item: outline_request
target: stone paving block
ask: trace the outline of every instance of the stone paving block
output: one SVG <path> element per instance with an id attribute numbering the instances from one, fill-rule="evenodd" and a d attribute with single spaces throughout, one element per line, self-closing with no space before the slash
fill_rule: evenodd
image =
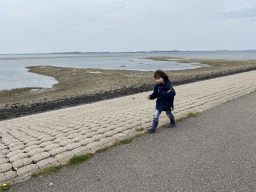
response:
<path id="1" fill-rule="evenodd" d="M 39 168 L 40 169 L 50 166 L 49 162 L 46 160 L 44 159 L 36 163 L 36 164 Z"/>
<path id="2" fill-rule="evenodd" d="M 32 141 L 28 143 L 26 143 L 26 147 L 27 146 L 37 145 L 41 143 L 40 141 L 36 140 L 34 141 Z"/>
<path id="3" fill-rule="evenodd" d="M 47 146 L 47 145 L 56 144 L 52 141 L 48 141 L 41 143 L 39 146 L 43 148 Z"/>
<path id="4" fill-rule="evenodd" d="M 30 146 L 29 146 L 23 149 L 23 151 L 28 152 L 36 148 L 39 148 L 41 146 L 37 145 L 32 145 Z"/>
<path id="5" fill-rule="evenodd" d="M 0 148 L 0 150 L 7 149 L 8 147 L 4 145 L 1 145 Z"/>
<path id="6" fill-rule="evenodd" d="M 50 165 L 54 165 L 58 163 L 58 161 L 54 158 L 51 157 L 46 159 Z"/>
<path id="7" fill-rule="evenodd" d="M 0 161 L 0 165 L 6 163 L 10 162 L 9 161 L 9 159 L 7 158 L 1 158 Z"/>
<path id="8" fill-rule="evenodd" d="M 31 173 L 35 171 L 39 168 L 36 164 L 32 164 L 22 167 L 21 168 L 17 170 L 17 176 L 19 177 L 25 175 L 29 173 Z"/>
<path id="9" fill-rule="evenodd" d="M 103 147 L 103 148 L 109 146 L 113 145 L 115 142 L 113 138 L 111 137 L 106 137 L 99 140 L 99 141 Z"/>
<path id="10" fill-rule="evenodd" d="M 80 133 L 80 134 L 84 135 L 90 132 L 90 130 L 86 129 L 85 130 L 81 130 Z"/>
<path id="11" fill-rule="evenodd" d="M 72 142 L 78 142 L 86 138 L 86 136 L 82 135 L 79 136 L 72 139 Z"/>
<path id="12" fill-rule="evenodd" d="M 12 165 L 15 169 L 19 169 L 19 168 L 24 166 L 23 161 L 21 160 L 16 160 L 18 161 L 14 161 L 12 164 Z"/>
<path id="13" fill-rule="evenodd" d="M 48 136 L 44 134 L 40 134 L 42 135 L 37 136 L 37 139 L 41 140 L 42 139 Z"/>
<path id="14" fill-rule="evenodd" d="M 85 154 L 90 152 L 90 150 L 84 146 L 81 146 L 81 147 L 74 149 L 71 151 L 72 156 L 76 156 L 85 155 Z"/>
<path id="15" fill-rule="evenodd" d="M 49 145 L 45 147 L 44 146 L 45 151 L 49 151 L 55 148 L 59 147 L 59 144 L 52 144 L 50 145 Z"/>
<path id="16" fill-rule="evenodd" d="M 20 142 L 16 142 L 11 144 L 7 147 L 11 148 L 19 145 L 23 145 L 24 144 Z"/>
<path id="17" fill-rule="evenodd" d="M 67 139 L 62 141 L 58 144 L 62 147 L 72 143 L 74 142 L 70 139 Z"/>
<path id="18" fill-rule="evenodd" d="M 20 146 L 16 146 L 12 148 L 10 148 L 10 152 L 11 151 L 23 150 L 25 147 L 25 145 L 18 145 Z"/>
<path id="19" fill-rule="evenodd" d="M 109 130 L 105 128 L 102 128 L 97 130 L 97 134 L 102 134 L 108 131 L 109 131 Z"/>
<path id="20" fill-rule="evenodd" d="M 24 167 L 27 167 L 29 173 L 31 173 L 39 169 L 37 165 L 35 164 L 31 164 Z"/>
<path id="21" fill-rule="evenodd" d="M 84 146 L 94 141 L 95 140 L 91 138 L 87 138 L 78 142 L 83 146 Z"/>
<path id="22" fill-rule="evenodd" d="M 69 151 L 73 149 L 80 147 L 82 145 L 79 143 L 72 143 L 67 145 L 64 147 L 67 151 Z"/>
<path id="23" fill-rule="evenodd" d="M 32 149 L 32 150 L 28 152 L 28 154 L 30 157 L 34 155 L 45 151 L 43 148 L 34 148 L 36 149 Z"/>
<path id="24" fill-rule="evenodd" d="M 84 146 L 93 153 L 95 152 L 97 147 L 100 143 L 97 141 L 93 141 L 95 142 L 89 143 L 88 145 Z"/>
<path id="25" fill-rule="evenodd" d="M 55 158 L 58 162 L 63 163 L 64 163 L 70 159 L 73 155 L 72 154 L 70 151 L 66 151 L 66 152 L 61 153 L 55 156 Z"/>
<path id="26" fill-rule="evenodd" d="M 59 142 L 69 139 L 66 137 L 58 137 L 60 138 L 56 138 L 56 139 L 52 141 L 55 143 L 59 143 Z"/>
<path id="27" fill-rule="evenodd" d="M 1 164 L 0 167 L 0 173 L 6 172 L 11 169 L 12 169 L 12 164 L 10 163 L 3 163 L 5 164 Z"/>
<path id="28" fill-rule="evenodd" d="M 98 133 L 96 132 L 92 131 L 94 132 L 90 132 L 85 135 L 86 137 L 90 138 Z"/>
<path id="29" fill-rule="evenodd" d="M 104 134 L 96 134 L 98 135 L 94 135 L 93 137 L 90 137 L 95 140 L 96 141 L 97 141 L 107 136 L 103 135 Z"/>
<path id="30" fill-rule="evenodd" d="M 53 149 L 48 152 L 53 156 L 57 156 L 56 155 L 61 153 L 67 150 L 63 147 L 60 147 Z"/>
<path id="31" fill-rule="evenodd" d="M 107 137 L 111 137 L 111 136 L 116 134 L 117 132 L 118 134 L 118 130 L 114 129 L 116 130 L 112 130 L 105 133 L 103 134 Z"/>
<path id="32" fill-rule="evenodd" d="M 9 158 L 14 155 L 16 155 L 20 153 L 23 153 L 25 151 L 21 150 L 18 150 L 10 152 L 9 153 L 5 155 Z"/>
<path id="33" fill-rule="evenodd" d="M 41 142 L 53 141 L 55 138 L 53 137 L 45 137 L 41 139 Z"/>
<path id="34" fill-rule="evenodd" d="M 4 173 L 0 173 L 0 184 L 2 184 L 6 181 Z"/>
<path id="35" fill-rule="evenodd" d="M 116 133 L 120 133 L 128 129 L 125 127 L 121 127 L 116 129 L 114 129 L 118 132 Z"/>
<path id="36" fill-rule="evenodd" d="M 36 139 L 32 138 L 24 140 L 24 142 L 25 144 L 37 141 Z"/>
<path id="37" fill-rule="evenodd" d="M 32 162 L 34 161 L 30 158 L 24 158 L 20 160 L 22 161 L 24 166 L 30 164 L 34 163 Z"/>
<path id="38" fill-rule="evenodd" d="M 54 137 L 57 138 L 66 137 L 67 134 L 65 133 L 60 133 Z"/>
<path id="39" fill-rule="evenodd" d="M 7 181 L 15 178 L 16 176 L 17 178 L 17 174 L 16 171 L 7 171 L 9 172 L 5 172 L 4 175 L 4 176 Z"/>

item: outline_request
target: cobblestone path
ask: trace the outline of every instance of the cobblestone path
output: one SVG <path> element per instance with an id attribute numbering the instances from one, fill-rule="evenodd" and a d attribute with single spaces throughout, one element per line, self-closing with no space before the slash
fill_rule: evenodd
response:
<path id="1" fill-rule="evenodd" d="M 145 132 L 152 125 L 152 117 L 154 112 L 155 100 L 147 100 L 146 96 L 153 92 L 144 92 L 142 93 L 78 106 L 12 119 L 0 122 L 0 134 L 3 138 L 0 141 L 0 184 L 4 183 L 8 183 L 12 184 L 23 181 L 29 178 L 31 173 L 51 165 L 63 163 L 71 157 L 88 153 L 93 153 L 99 149 L 113 144 L 119 140 L 128 138 Z M 256 71 L 242 73 L 188 84 L 177 86 L 173 86 L 177 93 L 174 103 L 175 109 L 173 113 L 176 119 L 184 117 L 191 112 L 200 112 L 220 104 L 256 90 Z M 169 120 L 163 112 L 159 119 L 159 127 L 168 123 Z M 145 128 L 141 131 L 136 131 L 140 128 Z"/>

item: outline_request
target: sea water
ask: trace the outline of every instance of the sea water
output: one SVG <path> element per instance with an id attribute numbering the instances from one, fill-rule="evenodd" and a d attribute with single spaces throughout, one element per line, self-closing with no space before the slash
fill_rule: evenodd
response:
<path id="1" fill-rule="evenodd" d="M 32 66 L 54 66 L 61 67 L 106 69 L 117 70 L 126 70 L 149 71 L 154 71 L 158 69 L 165 70 L 175 70 L 194 69 L 201 66 L 193 65 L 197 63 L 179 63 L 175 61 L 155 61 L 147 59 L 141 59 L 144 57 L 151 57 L 155 56 L 168 57 L 201 58 L 212 59 L 221 59 L 244 60 L 256 60 L 256 50 L 252 50 L 250 51 L 197 51 L 175 52 L 147 52 L 139 53 L 141 52 L 118 53 L 76 53 L 42 54 L 18 54 L 0 55 L 0 90 L 8 90 L 25 87 L 38 87 L 49 88 L 58 83 L 54 78 L 33 73 L 29 73 L 25 67 Z"/>

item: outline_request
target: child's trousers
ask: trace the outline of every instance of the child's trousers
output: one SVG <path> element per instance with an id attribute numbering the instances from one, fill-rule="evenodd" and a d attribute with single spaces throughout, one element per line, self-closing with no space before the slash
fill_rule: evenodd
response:
<path id="1" fill-rule="evenodd" d="M 157 109 L 156 108 L 153 116 L 153 120 L 158 121 L 160 115 L 162 111 Z M 174 117 L 171 111 L 166 111 L 166 114 L 167 116 L 170 120 L 171 121 L 175 120 L 174 119 Z"/>

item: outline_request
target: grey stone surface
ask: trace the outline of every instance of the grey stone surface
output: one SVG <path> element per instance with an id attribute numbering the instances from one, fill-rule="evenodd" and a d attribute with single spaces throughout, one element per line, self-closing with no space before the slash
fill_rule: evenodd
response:
<path id="1" fill-rule="evenodd" d="M 0 167 L 0 173 L 3 173 L 9 171 L 11 168 L 12 170 L 12 164 L 10 163 L 3 163 L 5 164 L 1 164 Z"/>
<path id="2" fill-rule="evenodd" d="M 56 155 L 61 153 L 67 150 L 63 147 L 60 147 L 53 149 L 48 152 L 53 156 L 57 156 Z"/>

